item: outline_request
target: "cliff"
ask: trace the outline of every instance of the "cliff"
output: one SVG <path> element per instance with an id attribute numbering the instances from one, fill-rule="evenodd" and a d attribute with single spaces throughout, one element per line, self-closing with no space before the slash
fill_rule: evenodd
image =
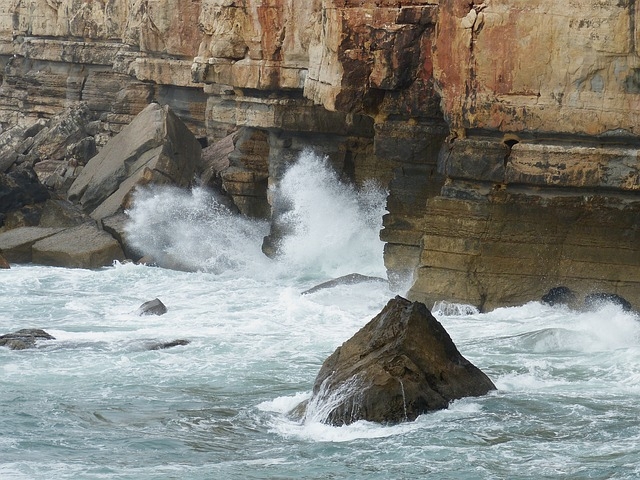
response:
<path id="1" fill-rule="evenodd" d="M 618 293 L 640 307 L 640 182 L 639 167 L 640 64 L 637 2 L 576 0 L 568 7 L 552 1 L 368 0 L 92 0 L 15 0 L 0 6 L 0 63 L 4 67 L 0 92 L 0 124 L 5 131 L 18 124 L 25 128 L 83 101 L 97 120 L 96 144 L 103 145 L 151 101 L 170 105 L 204 143 L 211 144 L 240 129 L 233 137 L 232 168 L 221 177 L 242 211 L 259 216 L 269 212 L 266 186 L 276 184 L 284 168 L 307 146 L 326 155 L 344 178 L 359 184 L 371 177 L 389 186 L 388 213 L 384 220 L 385 261 L 392 281 L 413 275 L 410 297 L 428 304 L 440 299 L 471 303 L 486 309 L 540 298 L 549 288 L 562 284 L 584 294 L 595 291 Z M 280 212 L 271 208 L 275 226 Z"/>

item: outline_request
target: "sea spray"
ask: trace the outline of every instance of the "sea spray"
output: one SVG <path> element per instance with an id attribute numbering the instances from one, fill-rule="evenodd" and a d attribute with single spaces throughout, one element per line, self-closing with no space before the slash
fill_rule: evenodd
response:
<path id="1" fill-rule="evenodd" d="M 334 478 L 373 479 L 434 477 L 463 479 L 526 478 L 640 478 L 640 430 L 637 401 L 640 390 L 640 344 L 638 316 L 618 309 L 582 312 L 535 303 L 490 312 L 438 317 L 462 353 L 496 380 L 496 394 L 454 402 L 449 409 L 420 416 L 416 421 L 390 426 L 359 421 L 339 428 L 316 421 L 294 422 L 286 413 L 310 396 L 313 380 L 325 358 L 381 309 L 390 296 L 380 284 L 342 286 L 312 295 L 300 295 L 299 272 L 259 277 L 242 271 L 229 275 L 184 272 L 125 264 L 96 270 L 69 269 L 24 265 L 0 272 L 0 331 L 6 332 L 30 326 L 43 328 L 58 339 L 33 351 L 0 350 L 0 407 L 5 428 L 0 436 L 0 478 L 134 478 L 144 480 L 163 478 Z M 541 351 L 523 339 L 523 334 L 557 328 L 592 333 L 598 342 Z M 134 314 L 141 301 L 159 296 L 170 309 L 166 316 L 140 317 Z M 187 346 L 161 351 L 148 351 L 143 348 L 148 340 L 171 340 L 179 338 L 192 340 Z"/>
<path id="2" fill-rule="evenodd" d="M 262 255 L 259 246 L 267 230 L 266 222 L 249 219 L 233 213 L 219 201 L 213 193 L 201 187 L 194 188 L 190 191 L 166 186 L 156 186 L 139 190 L 134 199 L 134 206 L 128 213 L 131 219 L 126 229 L 129 240 L 134 248 L 143 255 L 149 256 L 161 266 L 168 266 L 186 270 L 218 273 L 246 268 L 252 265 L 264 265 L 268 260 Z"/>
<path id="3" fill-rule="evenodd" d="M 249 219 L 233 213 L 218 200 L 214 193 L 200 187 L 188 191 L 172 187 L 157 186 L 141 189 L 134 199 L 133 207 L 128 212 L 131 219 L 126 230 L 130 242 L 140 254 L 149 256 L 159 265 L 178 269 L 216 273 L 247 270 L 262 274 L 266 270 L 287 275 L 291 272 L 298 272 L 306 278 L 329 278 L 355 272 L 370 275 L 385 276 L 382 253 L 383 243 L 379 237 L 387 192 L 371 181 L 359 189 L 341 181 L 325 159 L 309 152 L 303 152 L 296 163 L 286 171 L 275 194 L 285 199 L 289 207 L 284 219 L 290 227 L 289 232 L 282 240 L 279 255 L 275 263 L 266 258 L 260 250 L 261 241 L 268 231 L 267 222 Z"/>
<path id="4" fill-rule="evenodd" d="M 355 272 L 371 275 L 385 275 L 383 260 L 383 242 L 379 239 L 387 192 L 374 182 L 365 183 L 360 189 L 340 181 L 337 174 L 329 165 L 327 159 L 305 150 L 296 162 L 286 171 L 277 188 L 275 195 L 281 197 L 288 207 L 280 220 L 286 224 L 288 233 L 279 244 L 279 259 L 285 264 L 307 272 L 314 272 L 331 278 Z"/>

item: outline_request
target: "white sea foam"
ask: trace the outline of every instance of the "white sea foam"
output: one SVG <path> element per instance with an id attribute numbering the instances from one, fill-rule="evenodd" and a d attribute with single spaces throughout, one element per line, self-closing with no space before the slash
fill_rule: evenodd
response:
<path id="1" fill-rule="evenodd" d="M 188 192 L 174 187 L 156 186 L 137 191 L 133 208 L 128 211 L 131 220 L 127 226 L 127 234 L 130 242 L 139 253 L 150 256 L 160 264 L 177 265 L 188 270 L 198 270 L 216 273 L 241 269 L 251 264 L 265 266 L 267 261 L 260 249 L 261 242 L 268 229 L 265 223 L 234 215 L 218 201 L 213 193 L 199 187 Z"/>
<path id="2" fill-rule="evenodd" d="M 207 478 L 419 478 L 427 473 L 442 478 L 638 478 L 639 438 L 637 399 L 640 389 L 640 346 L 638 316 L 610 306 L 595 312 L 580 312 L 533 303 L 482 314 L 454 309 L 437 314 L 463 355 L 488 374 L 499 390 L 484 397 L 454 401 L 448 410 L 421 415 L 416 421 L 390 426 L 361 422 L 341 427 L 327 426 L 314 417 L 297 423 L 286 414 L 308 397 L 321 364 L 334 350 L 380 311 L 392 294 L 383 284 L 344 285 L 301 297 L 300 292 L 339 272 L 336 259 L 342 259 L 347 272 L 377 274 L 382 267 L 376 226 L 357 222 L 358 208 L 340 208 L 334 218 L 346 213 L 349 221 L 338 220 L 338 230 L 352 229 L 339 252 L 327 249 L 324 257 L 312 250 L 324 244 L 302 228 L 297 241 L 308 243 L 278 263 L 262 257 L 260 249 L 265 224 L 240 221 L 221 210 L 209 219 L 208 194 L 159 189 L 133 210 L 140 243 L 190 256 L 203 271 L 191 273 L 127 264 L 95 270 L 67 269 L 19 265 L 0 273 L 0 333 L 28 327 L 43 328 L 58 339 L 25 352 L 0 348 L 0 408 L 5 426 L 0 442 L 0 477 L 33 479 L 64 478 Z M 137 306 L 158 296 L 170 310 L 163 316 L 137 316 Z M 158 351 L 145 350 L 147 342 L 180 339 L 192 340 L 189 345 Z M 333 229 L 314 213 L 296 220 L 325 226 L 318 231 Z M 329 204 L 334 191 L 319 189 L 314 203 Z M 209 255 L 204 244 L 217 241 L 220 249 Z M 368 253 L 361 258 L 351 250 L 358 244 Z M 354 204 L 358 204 L 359 193 L 346 188 Z M 184 232 L 168 231 L 174 220 Z M 314 202 L 296 193 L 300 205 Z M 314 190 L 301 181 L 296 188 Z M 356 230 L 366 230 L 366 237 L 358 237 Z"/>
<path id="3" fill-rule="evenodd" d="M 284 197 L 291 208 L 284 216 L 284 221 L 293 232 L 282 240 L 280 247 L 281 261 L 294 268 L 307 272 L 316 271 L 330 277 L 335 277 L 354 272 L 379 275 L 385 272 L 382 260 L 383 243 L 378 239 L 385 207 L 386 191 L 372 182 L 358 190 L 340 181 L 337 175 L 329 166 L 327 160 L 307 151 L 301 154 L 299 160 L 286 171 L 275 194 Z"/>

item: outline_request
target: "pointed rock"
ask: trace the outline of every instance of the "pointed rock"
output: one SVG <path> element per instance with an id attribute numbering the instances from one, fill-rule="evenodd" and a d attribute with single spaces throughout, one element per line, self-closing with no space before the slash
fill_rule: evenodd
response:
<path id="1" fill-rule="evenodd" d="M 348 424 L 360 420 L 389 423 L 411 420 L 426 412 L 446 408 L 451 401 L 464 397 L 483 395 L 496 388 L 489 378 L 461 355 L 443 326 L 434 318 L 423 303 L 409 301 L 398 296 L 388 302 L 380 313 L 325 360 L 315 381 L 312 397 L 307 406 L 306 417 L 334 425 Z"/>
<path id="2" fill-rule="evenodd" d="M 109 141 L 97 155 L 90 160 L 69 189 L 68 198 L 73 202 L 79 202 L 84 210 L 97 220 L 114 214 L 128 204 L 132 190 L 138 185 L 152 183 L 167 183 L 184 187 L 190 185 L 201 157 L 201 146 L 195 137 L 178 117 L 167 107 L 153 103 L 148 106 L 126 127 L 115 137 Z"/>

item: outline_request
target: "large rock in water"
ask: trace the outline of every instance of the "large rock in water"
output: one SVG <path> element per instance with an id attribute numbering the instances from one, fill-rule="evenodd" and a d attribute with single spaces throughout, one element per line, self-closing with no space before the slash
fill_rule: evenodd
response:
<path id="1" fill-rule="evenodd" d="M 425 412 L 446 408 L 451 401 L 462 397 L 483 395 L 496 388 L 491 380 L 480 370 L 462 356 L 443 327 L 432 315 L 424 304 L 410 301 L 398 296 L 388 302 L 380 313 L 325 360 L 315 381 L 312 397 L 307 407 L 306 416 L 334 425 L 348 424 L 360 420 L 388 423 L 394 423 L 414 419 Z"/>
<path id="2" fill-rule="evenodd" d="M 130 193 L 137 185 L 150 183 L 163 184 L 172 184 L 183 187 L 189 185 L 192 180 L 201 156 L 201 145 L 184 124 L 167 106 L 163 107 L 155 102 L 148 106 L 126 127 L 115 137 L 109 141 L 97 155 L 90 160 L 68 191 L 69 200 L 80 203 L 86 212 L 91 212 L 91 216 L 97 220 L 115 214 L 127 203 Z"/>

